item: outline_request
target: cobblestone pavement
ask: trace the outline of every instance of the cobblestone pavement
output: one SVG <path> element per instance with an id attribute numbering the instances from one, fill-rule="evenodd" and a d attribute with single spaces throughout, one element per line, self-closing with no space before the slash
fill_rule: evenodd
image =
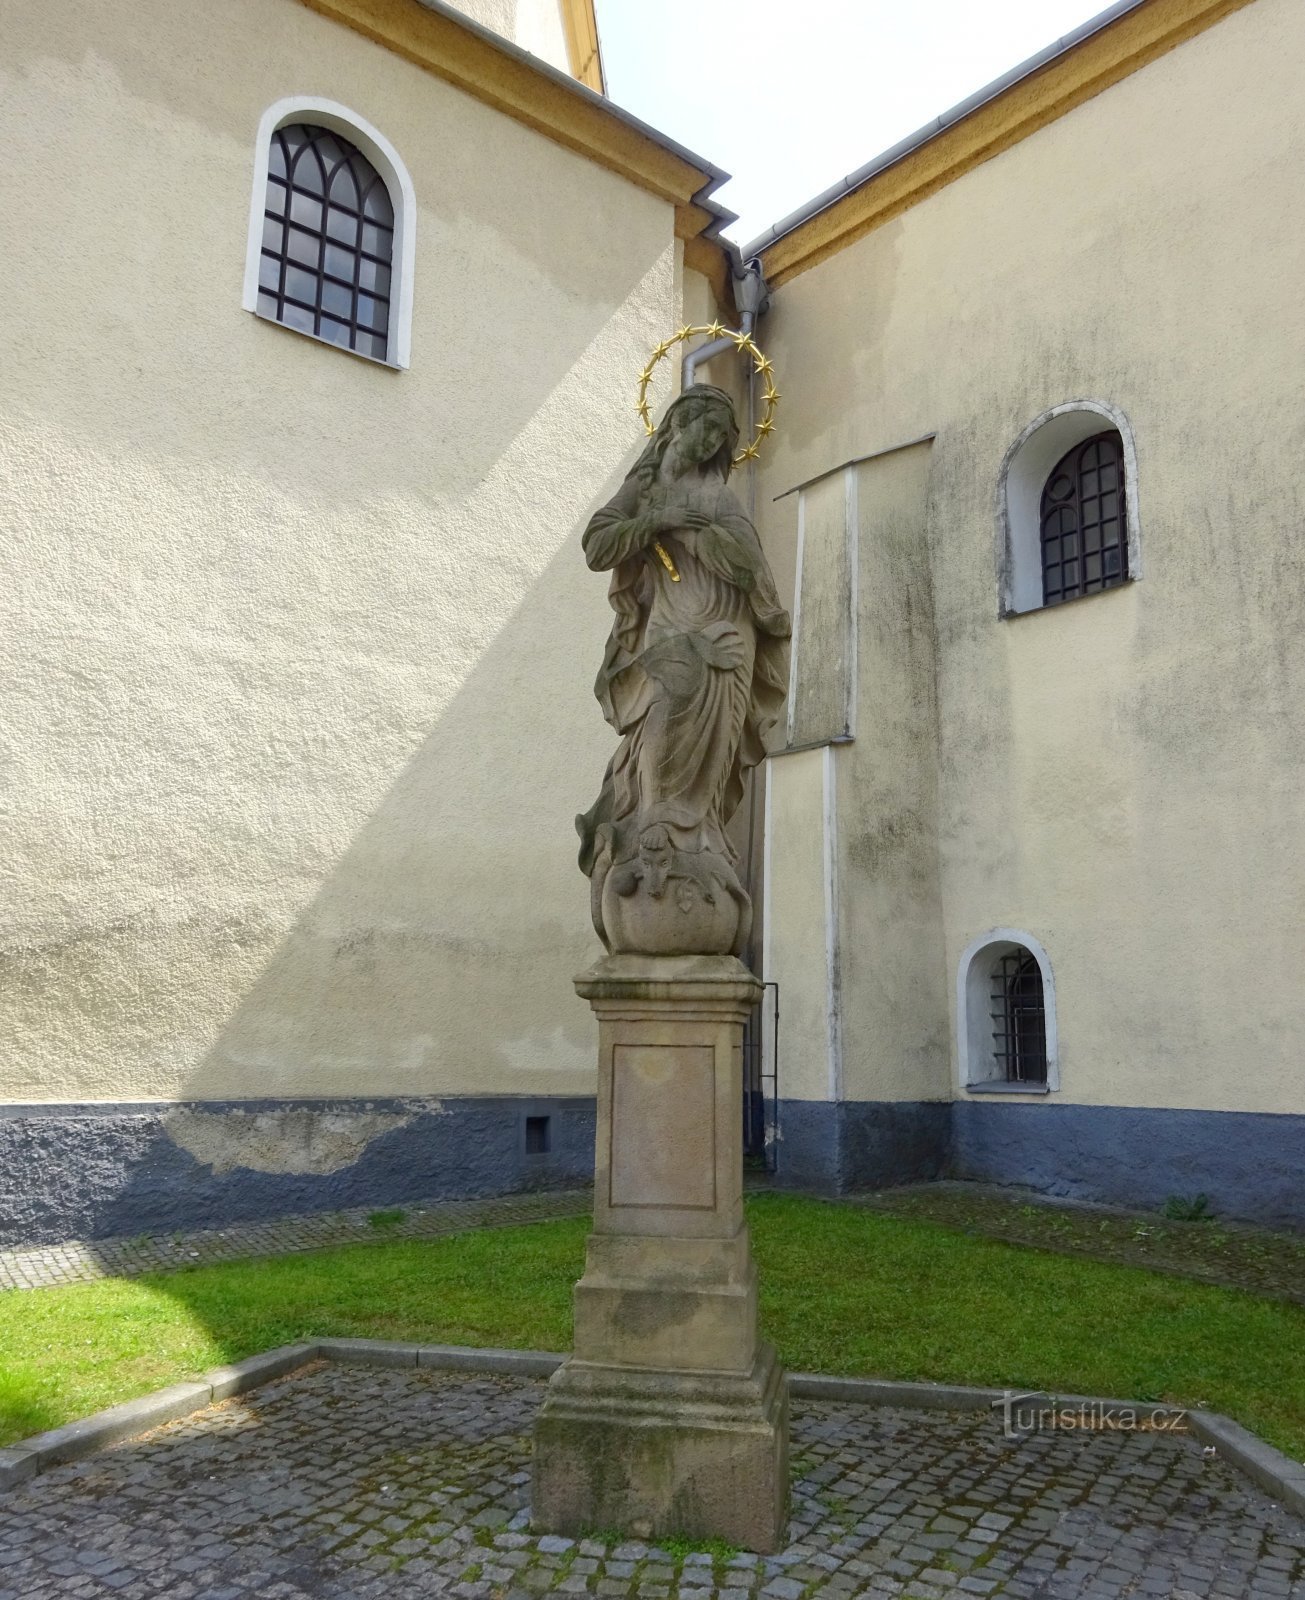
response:
<path id="1" fill-rule="evenodd" d="M 608 1536 L 574 1542 L 527 1532 L 529 1433 L 543 1384 L 528 1380 L 321 1365 L 0 1494 L 0 1600 L 166 1596 L 170 1600 L 406 1600 L 449 1594 L 459 1600 L 532 1600 L 546 1593 L 654 1600 L 837 1600 L 898 1596 L 919 1600 L 980 1596 L 1163 1600 L 1298 1600 L 1305 1595 L 1305 1522 L 1284 1512 L 1187 1436 L 1154 1433 L 1046 1433 L 1007 1442 L 992 1414 L 901 1411 L 833 1403 L 799 1403 L 794 1416 L 794 1514 L 789 1548 L 775 1557 L 662 1548 Z"/>
<path id="2" fill-rule="evenodd" d="M 386 1210 L 367 1208 L 320 1214 L 298 1215 L 198 1232 L 80 1241 L 0 1252 L 0 1290 L 41 1288 L 113 1277 L 131 1277 L 175 1268 L 318 1249 L 341 1244 L 439 1236 L 469 1228 L 508 1225 L 590 1214 L 593 1194 L 589 1188 L 453 1202 L 414 1203 Z"/>

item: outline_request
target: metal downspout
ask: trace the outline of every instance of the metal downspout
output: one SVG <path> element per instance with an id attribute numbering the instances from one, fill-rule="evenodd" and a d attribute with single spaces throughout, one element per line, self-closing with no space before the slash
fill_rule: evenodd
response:
<path id="1" fill-rule="evenodd" d="M 769 298 L 769 292 L 763 276 L 760 261 L 753 258 L 733 271 L 736 302 L 739 306 L 741 332 L 752 334 L 758 316 L 765 311 Z M 695 380 L 697 368 L 717 355 L 735 348 L 733 339 L 723 336 L 688 352 L 682 361 L 682 388 L 688 388 Z"/>

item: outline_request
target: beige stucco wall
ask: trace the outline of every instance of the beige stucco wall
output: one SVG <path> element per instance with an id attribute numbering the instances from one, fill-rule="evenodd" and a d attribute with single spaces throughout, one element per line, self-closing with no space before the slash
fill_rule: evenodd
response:
<path id="1" fill-rule="evenodd" d="M 5 250 L 7 357 L 0 365 L 0 466 L 5 504 L 0 646 L 5 695 L 0 1098 L 10 1101 L 487 1092 L 592 1092 L 593 1033 L 569 978 L 595 954 L 571 817 L 590 803 L 613 741 L 590 694 L 609 619 L 604 581 L 584 568 L 578 532 L 635 450 L 631 385 L 647 349 L 680 319 L 670 207 L 291 0 L 227 0 L 199 9 L 139 0 L 105 11 L 86 0 L 4 1 L 1 211 L 11 222 Z M 340 101 L 380 128 L 410 168 L 419 206 L 412 367 L 396 373 L 259 320 L 240 308 L 255 128 L 268 104 L 304 92 Z"/>
<path id="2" fill-rule="evenodd" d="M 560 71 L 570 74 L 570 66 L 559 0 L 452 0 L 457 10 L 482 26 L 529 51 Z"/>
<path id="3" fill-rule="evenodd" d="M 781 973 L 783 1094 L 787 1098 L 831 1101 L 840 1097 L 842 1053 L 838 1026 L 840 1011 L 835 987 L 838 965 L 830 809 L 834 783 L 832 752 L 811 749 L 785 755 L 766 762 L 766 841 L 762 941 L 762 974 L 768 981 Z M 765 1014 L 767 1051 L 775 1049 Z"/>
<path id="4" fill-rule="evenodd" d="M 1299 1050 L 1305 1027 L 1301 908 L 1305 903 L 1305 639 L 1300 628 L 1302 487 L 1305 237 L 1299 198 L 1305 131 L 1297 68 L 1305 48 L 1305 11 L 1293 0 L 1259 0 L 779 289 L 765 332 L 785 402 L 758 502 L 858 457 L 934 433 L 923 500 L 937 645 L 939 889 L 944 945 L 917 1034 L 923 1046 L 939 1006 L 954 1008 L 955 968 L 966 943 L 993 926 L 1027 929 L 1049 952 L 1058 990 L 1062 1100 L 1288 1112 L 1305 1109 Z M 1072 606 L 997 621 L 994 494 L 1003 454 L 1024 426 L 1050 406 L 1088 396 L 1120 406 L 1136 431 L 1144 579 Z M 864 1031 L 847 1025 L 842 1046 L 847 1095 L 908 1098 L 944 1093 L 932 1068 L 881 1094 Z M 883 886 L 876 863 L 841 852 L 844 909 Z M 792 543 L 783 501 L 764 529 L 777 553 Z M 872 696 L 861 693 L 859 738 L 878 732 Z M 806 848 L 776 833 L 771 851 Z"/>
<path id="5" fill-rule="evenodd" d="M 561 71 L 570 73 L 570 65 L 559 0 L 517 0 L 513 39 L 517 44 Z"/>

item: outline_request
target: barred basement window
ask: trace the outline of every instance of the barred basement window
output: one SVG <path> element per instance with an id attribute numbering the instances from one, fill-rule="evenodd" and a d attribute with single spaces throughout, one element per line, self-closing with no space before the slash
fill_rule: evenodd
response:
<path id="1" fill-rule="evenodd" d="M 1047 1080 L 1047 1046 L 1042 976 L 1037 960 L 1027 950 L 1018 949 L 1000 955 L 991 970 L 990 1013 L 992 1025 L 993 1051 L 998 1077 L 1007 1082 L 1045 1084 Z"/>
<path id="2" fill-rule="evenodd" d="M 1060 1089 L 1055 975 L 1044 947 L 1030 932 L 1009 928 L 993 928 L 970 941 L 958 962 L 956 1000 L 958 1076 L 960 1089 L 967 1094 L 1048 1095 Z"/>
<path id="3" fill-rule="evenodd" d="M 1094 435 L 1065 454 L 1050 473 L 1041 497 L 1040 528 L 1044 605 L 1053 605 L 1122 584 L 1128 577 L 1128 555 L 1125 519 L 1123 444 L 1119 433 L 1112 430 Z"/>
<path id="4" fill-rule="evenodd" d="M 273 320 L 381 361 L 388 360 L 395 225 L 394 205 L 384 180 L 360 149 L 335 130 L 309 123 L 293 123 L 276 129 L 270 137 L 256 310 Z"/>

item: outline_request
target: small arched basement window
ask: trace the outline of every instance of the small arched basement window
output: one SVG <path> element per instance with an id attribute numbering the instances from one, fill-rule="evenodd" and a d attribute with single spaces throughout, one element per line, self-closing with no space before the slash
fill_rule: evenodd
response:
<path id="1" fill-rule="evenodd" d="M 310 123 L 293 123 L 276 129 L 270 143 L 259 278 L 258 311 L 271 319 L 382 361 L 387 359 L 394 235 L 394 210 L 385 181 L 357 147 L 338 133 Z"/>
<path id="2" fill-rule="evenodd" d="M 416 205 L 412 182 L 394 146 L 371 124 L 336 102 L 305 95 L 279 100 L 262 116 L 256 141 L 243 305 L 259 316 L 393 367 L 408 367 L 410 353 Z"/>
<path id="3" fill-rule="evenodd" d="M 973 941 L 962 955 L 957 974 L 957 1032 L 961 1087 L 967 1091 L 1044 1094 L 1059 1087 L 1054 978 L 1044 949 L 1031 935 L 1015 929 L 995 929 Z"/>
<path id="4" fill-rule="evenodd" d="M 992 962 L 989 991 L 993 1055 L 998 1078 L 1009 1083 L 1046 1084 L 1047 1068 L 1044 993 L 1041 975 L 1036 959 L 1026 950 L 1018 947 L 997 956 Z"/>
<path id="5" fill-rule="evenodd" d="M 1006 453 L 998 479 L 998 536 L 999 616 L 1006 617 L 1049 607 L 1126 584 L 1141 576 L 1136 452 L 1128 420 L 1118 408 L 1103 401 L 1083 400 L 1055 407 L 1030 423 Z"/>
<path id="6" fill-rule="evenodd" d="M 1040 528 L 1044 605 L 1052 605 L 1121 584 L 1128 577 L 1123 445 L 1118 431 L 1104 431 L 1075 446 L 1052 468 L 1041 495 Z"/>

